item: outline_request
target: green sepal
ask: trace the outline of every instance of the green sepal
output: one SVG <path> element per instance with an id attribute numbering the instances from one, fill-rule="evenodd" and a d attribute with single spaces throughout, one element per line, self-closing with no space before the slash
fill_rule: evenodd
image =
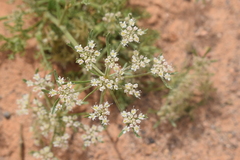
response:
<path id="1" fill-rule="evenodd" d="M 26 79 L 22 79 L 22 81 L 26 83 L 28 81 Z"/>

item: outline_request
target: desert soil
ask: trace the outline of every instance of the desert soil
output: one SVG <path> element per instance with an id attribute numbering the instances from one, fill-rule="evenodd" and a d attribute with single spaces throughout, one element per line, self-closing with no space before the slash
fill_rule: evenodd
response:
<path id="1" fill-rule="evenodd" d="M 121 119 L 117 115 L 112 115 L 108 133 L 104 132 L 104 143 L 84 149 L 82 147 L 82 142 L 80 136 L 75 135 L 70 142 L 70 148 L 57 154 L 64 160 L 163 160 L 240 160 L 240 91 L 240 0 L 207 0 L 203 1 L 187 0 L 130 0 L 130 5 L 136 7 L 141 7 L 147 10 L 151 14 L 150 18 L 140 22 L 141 27 L 155 29 L 160 33 L 161 37 L 157 42 L 156 45 L 161 48 L 167 60 L 171 62 L 177 70 L 181 67 L 184 60 L 188 56 L 187 49 L 189 45 L 194 47 L 198 53 L 203 54 L 208 47 L 212 48 L 208 57 L 218 61 L 212 64 L 210 70 L 214 75 L 211 79 L 216 89 L 215 98 L 206 105 L 199 107 L 195 112 L 195 117 L 193 121 L 186 117 L 179 121 L 176 128 L 169 125 L 163 125 L 153 130 L 153 126 L 157 120 L 157 116 L 153 114 L 149 114 L 149 119 L 144 122 L 141 129 L 141 134 L 142 138 L 135 137 L 134 134 L 126 134 L 119 138 L 117 138 L 122 126 Z M 32 57 L 37 48 L 32 44 L 30 44 L 27 51 L 27 56 L 17 56 L 15 60 L 11 60 L 7 59 L 6 53 L 0 53 L 0 160 L 21 160 L 21 135 L 22 133 L 25 146 L 24 152 L 25 160 L 30 160 L 35 159 L 28 153 L 35 149 L 29 128 L 31 121 L 30 116 L 17 116 L 15 112 L 17 108 L 16 100 L 29 90 L 22 81 L 23 78 L 27 79 L 31 79 L 36 68 L 41 68 L 41 65 Z M 153 106 L 161 106 L 161 100 L 157 94 L 148 93 L 150 94 L 143 97 L 140 102 L 136 102 L 137 107 L 145 111 Z M 17 6 L 5 4 L 7 0 L 0 0 L 0 16 L 8 15 Z M 0 24 L 0 32 L 4 34 L 8 34 Z M 9 119 L 5 118 L 8 112 L 11 116 Z M 21 125 L 23 126 L 23 131 L 19 130 Z"/>

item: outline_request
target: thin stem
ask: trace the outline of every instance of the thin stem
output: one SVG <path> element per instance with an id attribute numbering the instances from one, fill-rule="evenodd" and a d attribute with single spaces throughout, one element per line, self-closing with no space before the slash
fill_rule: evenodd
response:
<path id="1" fill-rule="evenodd" d="M 50 67 L 51 69 L 50 64 L 47 60 L 46 55 L 45 57 L 44 51 L 42 47 L 42 45 L 39 45 L 40 52 L 43 58 L 43 61 L 45 65 L 46 65 L 49 70 Z"/>
<path id="2" fill-rule="evenodd" d="M 81 92 L 85 90 L 90 88 L 92 86 L 90 85 L 88 86 L 75 91 L 74 93 Z"/>
<path id="3" fill-rule="evenodd" d="M 103 103 L 105 92 L 106 94 L 106 90 L 102 91 L 104 92 L 101 92 L 100 100 L 100 104 Z"/>
<path id="4" fill-rule="evenodd" d="M 119 52 L 122 46 L 122 44 L 120 43 L 116 50 L 116 52 Z"/>
<path id="5" fill-rule="evenodd" d="M 88 81 L 70 81 L 74 84 L 82 84 L 91 82 L 91 80 L 86 80 Z M 67 84 L 66 82 L 65 84 Z"/>
<path id="6" fill-rule="evenodd" d="M 117 106 L 120 112 L 121 110 L 122 112 L 122 110 L 118 101 L 116 97 L 113 92 L 114 91 L 110 91 L 110 93 L 113 99 Z"/>
<path id="7" fill-rule="evenodd" d="M 67 4 L 64 9 L 63 14 L 62 13 L 61 17 L 59 21 L 59 25 L 61 25 L 66 14 L 68 9 L 69 9 L 69 6 Z"/>
<path id="8" fill-rule="evenodd" d="M 105 130 L 114 147 L 115 150 L 120 160 L 124 160 L 123 159 L 118 149 L 116 144 L 118 140 L 118 138 L 116 142 L 115 143 L 109 132 L 107 128 L 106 130 Z"/>
<path id="9" fill-rule="evenodd" d="M 101 71 L 93 64 L 93 66 L 92 66 L 99 74 L 103 76 L 105 74 Z"/>
<path id="10" fill-rule="evenodd" d="M 86 97 L 87 98 L 93 93 L 101 87 L 97 87 L 87 95 L 82 101 L 85 101 Z"/>
<path id="11" fill-rule="evenodd" d="M 126 76 L 123 77 L 126 79 L 133 78 L 145 76 L 152 74 L 149 72 L 148 73 L 144 73 L 136 75 Z"/>

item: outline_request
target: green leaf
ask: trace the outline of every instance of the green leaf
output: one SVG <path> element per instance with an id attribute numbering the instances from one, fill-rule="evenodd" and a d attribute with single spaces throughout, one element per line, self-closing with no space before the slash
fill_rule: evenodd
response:
<path id="1" fill-rule="evenodd" d="M 124 131 L 123 130 L 119 133 L 118 137 L 120 137 L 123 133 Z"/>
<path id="2" fill-rule="evenodd" d="M 153 128 L 156 128 L 160 125 L 161 121 L 160 120 L 158 121 L 154 124 Z"/>
<path id="3" fill-rule="evenodd" d="M 172 120 L 169 120 L 171 124 L 173 127 L 177 127 L 176 123 Z"/>
<path id="4" fill-rule="evenodd" d="M 25 82 L 26 84 L 27 80 L 26 79 L 22 79 L 24 83 Z"/>
<path id="5" fill-rule="evenodd" d="M 59 79 L 58 78 L 58 75 L 55 69 L 53 72 L 55 80 Z"/>
<path id="6" fill-rule="evenodd" d="M 165 86 L 170 89 L 173 89 L 171 86 L 167 84 L 166 80 L 161 77 L 162 80 Z"/>
<path id="7" fill-rule="evenodd" d="M 39 69 L 36 69 L 35 72 L 36 75 L 39 71 Z"/>
<path id="8" fill-rule="evenodd" d="M 67 45 L 73 49 L 75 52 L 75 46 L 70 42 L 71 43 L 67 43 Z"/>
<path id="9" fill-rule="evenodd" d="M 56 106 L 60 100 L 60 98 L 58 98 L 55 102 L 53 106 L 51 114 L 52 113 L 53 114 L 55 110 Z"/>
<path id="10" fill-rule="evenodd" d="M 48 94 L 50 91 L 48 90 L 42 89 L 41 91 Z"/>

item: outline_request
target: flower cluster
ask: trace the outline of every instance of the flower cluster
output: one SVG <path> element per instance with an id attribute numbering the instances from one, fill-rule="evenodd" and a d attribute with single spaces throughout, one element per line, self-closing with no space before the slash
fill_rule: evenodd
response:
<path id="1" fill-rule="evenodd" d="M 17 114 L 20 115 L 27 115 L 29 112 L 28 108 L 29 100 L 29 94 L 25 94 L 21 99 L 17 100 L 17 104 L 19 109 L 17 110 Z"/>
<path id="2" fill-rule="evenodd" d="M 54 147 L 56 147 L 67 148 L 68 146 L 68 139 L 70 138 L 69 134 L 66 133 L 62 136 L 56 136 L 54 139 L 53 143 Z"/>
<path id="3" fill-rule="evenodd" d="M 73 116 L 63 116 L 62 119 L 66 124 L 67 127 L 72 127 L 70 126 L 75 127 L 79 127 L 80 126 L 80 122 L 76 121 L 77 120 L 77 116 L 75 115 Z"/>
<path id="4" fill-rule="evenodd" d="M 77 46 L 75 46 L 76 51 L 78 52 L 80 57 L 76 62 L 80 65 L 83 65 L 81 64 L 85 63 L 87 71 L 91 69 L 92 69 L 94 63 L 96 63 L 96 56 L 97 58 L 100 54 L 101 53 L 97 50 L 94 50 L 95 45 L 96 45 L 93 40 L 92 40 L 88 42 L 88 45 L 83 48 L 81 45 Z"/>
<path id="5" fill-rule="evenodd" d="M 37 123 L 39 124 L 37 124 L 41 132 L 40 132 L 43 136 L 47 137 L 49 134 L 50 133 L 54 131 L 54 128 L 58 122 L 56 118 L 56 115 L 55 114 L 51 114 L 51 112 L 47 111 L 44 106 L 34 106 L 33 108 L 33 112 L 36 118 L 37 118 Z"/>
<path id="6" fill-rule="evenodd" d="M 131 70 L 135 71 L 139 69 L 141 68 L 139 67 L 145 68 L 148 63 L 149 65 L 150 60 L 151 59 L 149 59 L 146 57 L 145 57 L 142 55 L 139 56 L 139 53 L 136 49 L 133 53 L 132 59 L 132 63 Z"/>
<path id="7" fill-rule="evenodd" d="M 72 88 L 73 86 L 71 82 L 69 82 L 65 84 L 64 78 L 59 77 L 57 81 L 61 86 L 59 86 L 57 90 L 52 89 L 49 93 L 50 96 L 52 97 L 56 95 L 59 95 L 60 100 L 65 106 L 68 111 L 71 111 L 75 105 L 80 105 L 82 104 L 82 100 L 78 99 L 79 93 L 76 93 L 74 89 Z M 63 106 L 62 104 L 59 104 L 56 106 L 57 110 L 58 110 L 64 107 Z"/>
<path id="8" fill-rule="evenodd" d="M 84 129 L 86 132 L 87 133 L 82 135 L 82 139 L 84 140 L 84 146 L 86 146 L 86 147 L 91 145 L 92 144 L 99 142 L 100 142 L 104 141 L 102 140 L 102 136 L 98 134 L 100 133 L 98 132 L 102 132 L 104 128 L 101 126 L 97 126 L 93 125 L 90 129 L 90 127 L 86 125 L 84 125 Z"/>
<path id="9" fill-rule="evenodd" d="M 173 70 L 172 66 L 168 64 L 165 60 L 165 59 L 162 55 L 157 58 L 154 58 L 153 63 L 154 61 L 153 67 L 151 69 L 151 73 L 153 74 L 157 74 L 159 77 L 164 78 L 169 81 L 170 81 L 170 77 L 171 78 L 169 73 L 167 72 L 171 71 L 169 72 L 173 71 Z"/>
<path id="10" fill-rule="evenodd" d="M 133 19 L 127 19 L 126 21 L 120 22 L 120 25 L 122 29 L 121 33 L 122 39 L 121 43 L 124 47 L 125 46 L 129 43 L 135 41 L 135 42 L 139 42 L 139 36 L 143 35 L 144 33 L 145 32 L 141 29 L 140 29 L 136 26 L 135 25 L 135 20 Z"/>
<path id="11" fill-rule="evenodd" d="M 138 116 L 136 113 L 137 111 L 136 109 L 132 109 L 131 112 L 129 112 L 123 111 L 121 114 L 124 119 L 123 118 L 123 123 L 127 125 L 123 128 L 123 134 L 125 134 L 125 133 L 130 131 L 131 127 L 134 131 L 134 132 L 138 133 L 140 129 L 139 123 L 140 125 L 141 121 L 145 119 L 145 114 L 144 116 L 141 112 Z"/>
<path id="12" fill-rule="evenodd" d="M 119 78 L 115 78 L 114 80 L 105 78 L 102 76 L 98 79 L 92 79 L 91 81 L 91 85 L 93 86 L 97 86 L 101 87 L 98 89 L 101 91 L 103 91 L 108 88 L 108 89 L 113 90 L 118 90 L 119 88 L 118 86 Z"/>
<path id="13" fill-rule="evenodd" d="M 103 103 L 105 104 L 94 105 L 92 108 L 94 111 L 94 113 L 90 113 L 89 118 L 93 120 L 95 120 L 96 117 L 97 119 L 98 117 L 99 121 L 100 119 L 103 125 L 107 125 L 109 121 L 107 118 L 108 115 L 110 115 L 110 111 L 109 113 L 108 109 L 110 106 L 111 105 L 107 102 Z"/>
<path id="14" fill-rule="evenodd" d="M 35 73 L 37 74 L 34 74 L 33 79 L 36 81 L 27 80 L 26 82 L 27 86 L 34 86 L 33 90 L 34 92 L 38 92 L 38 96 L 41 97 L 42 97 L 44 93 L 40 90 L 45 89 L 48 87 L 52 87 L 53 85 L 53 83 L 51 81 L 51 75 L 49 74 L 47 75 L 43 78 L 40 77 L 39 73 Z"/>
<path id="15" fill-rule="evenodd" d="M 117 53 L 113 50 L 109 53 L 111 54 L 105 59 L 105 63 L 106 67 L 113 68 L 114 71 L 119 71 L 120 67 L 116 62 L 120 59 L 117 57 Z"/>
<path id="16" fill-rule="evenodd" d="M 33 154 L 33 158 L 34 157 L 38 159 L 47 160 L 57 160 L 57 157 L 56 159 L 51 151 L 49 146 L 47 146 L 43 148 L 38 152 L 34 152 Z"/>
<path id="17" fill-rule="evenodd" d="M 121 12 L 116 12 L 118 13 L 106 13 L 102 19 L 104 21 L 108 23 L 114 22 L 115 21 L 115 17 L 120 17 L 121 16 Z"/>
<path id="18" fill-rule="evenodd" d="M 129 93 L 127 94 L 133 95 L 138 98 L 140 98 L 140 90 L 136 90 L 136 89 L 138 86 L 138 84 L 127 83 L 126 85 L 125 83 L 124 93 Z"/>

